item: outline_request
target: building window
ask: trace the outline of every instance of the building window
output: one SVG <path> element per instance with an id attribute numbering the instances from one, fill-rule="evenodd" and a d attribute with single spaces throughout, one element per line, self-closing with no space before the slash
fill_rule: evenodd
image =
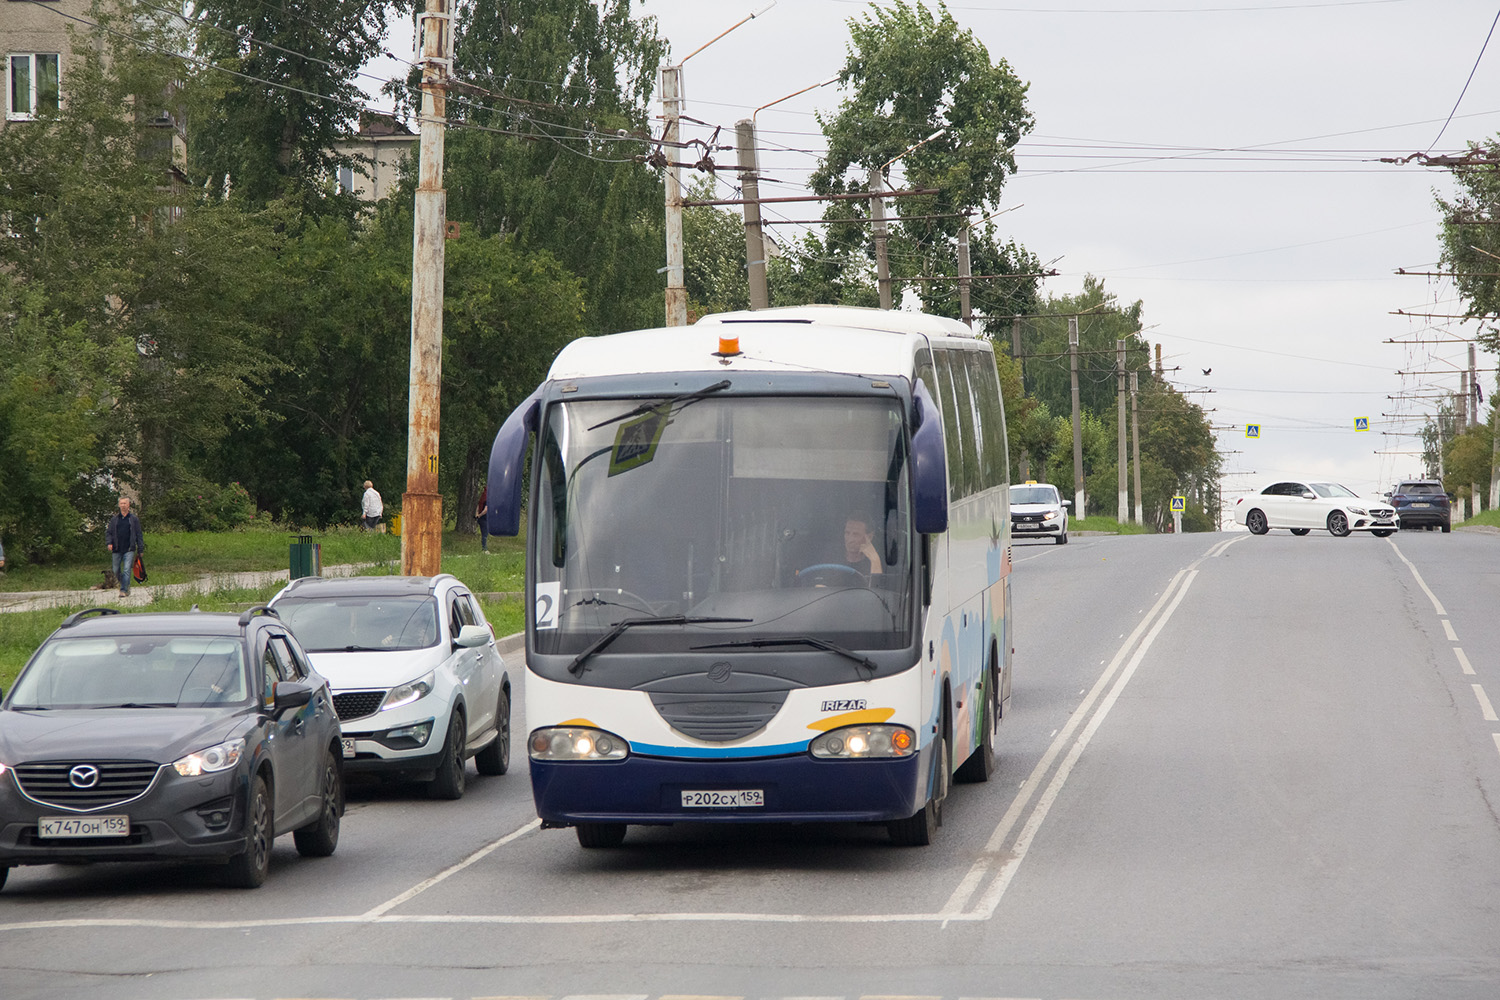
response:
<path id="1" fill-rule="evenodd" d="M 32 120 L 40 115 L 59 112 L 60 108 L 60 55 L 53 53 L 13 53 L 8 56 L 7 120 Z"/>

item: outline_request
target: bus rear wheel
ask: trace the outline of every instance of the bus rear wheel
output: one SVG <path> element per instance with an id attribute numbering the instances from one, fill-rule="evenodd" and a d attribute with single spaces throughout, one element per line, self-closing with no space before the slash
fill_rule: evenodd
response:
<path id="1" fill-rule="evenodd" d="M 627 825 L 623 823 L 580 823 L 575 826 L 578 843 L 585 848 L 611 848 L 620 846 L 625 838 Z"/>

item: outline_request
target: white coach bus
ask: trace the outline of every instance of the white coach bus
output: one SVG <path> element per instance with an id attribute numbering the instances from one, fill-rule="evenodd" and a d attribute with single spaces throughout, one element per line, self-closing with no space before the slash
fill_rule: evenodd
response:
<path id="1" fill-rule="evenodd" d="M 992 346 L 956 321 L 903 312 L 813 306 L 709 316 L 686 328 L 656 329 L 576 340 L 559 353 L 545 382 L 505 422 L 493 444 L 488 475 L 491 533 L 519 533 L 527 449 L 535 441 L 529 492 L 525 703 L 533 797 L 544 827 L 574 827 L 584 847 L 618 846 L 630 825 L 693 822 L 860 822 L 885 824 L 897 844 L 929 843 L 954 780 L 986 781 L 992 770 L 994 735 L 1012 692 L 1007 432 Z"/>

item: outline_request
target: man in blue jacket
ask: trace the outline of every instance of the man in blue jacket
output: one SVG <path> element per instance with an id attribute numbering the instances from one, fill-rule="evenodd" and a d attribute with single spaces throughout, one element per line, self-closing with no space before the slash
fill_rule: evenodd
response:
<path id="1" fill-rule="evenodd" d="M 131 503 L 128 497 L 119 498 L 119 513 L 111 516 L 106 528 L 106 545 L 111 554 L 112 569 L 120 585 L 120 597 L 128 597 L 136 554 L 144 552 L 144 544 L 141 524 L 137 516 L 130 511 Z"/>

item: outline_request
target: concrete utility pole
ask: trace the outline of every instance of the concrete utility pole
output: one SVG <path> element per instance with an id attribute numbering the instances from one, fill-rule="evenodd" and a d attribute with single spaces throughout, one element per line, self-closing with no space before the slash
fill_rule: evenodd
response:
<path id="1" fill-rule="evenodd" d="M 1079 334 L 1077 317 L 1069 317 L 1069 342 L 1070 364 L 1075 498 L 1073 510 L 1074 515 L 1081 518 L 1086 516 L 1085 505 L 1085 491 L 1083 470 L 1079 381 Z"/>
<path id="2" fill-rule="evenodd" d="M 1493 445 L 1492 452 L 1492 475 L 1489 490 L 1489 506 L 1492 510 L 1500 507 L 1500 402 L 1496 401 L 1495 393 L 1500 393 L 1500 376 L 1497 376 L 1497 387 L 1492 396 L 1492 403 L 1491 426 Z"/>
<path id="3" fill-rule="evenodd" d="M 892 309 L 892 296 L 886 243 L 887 239 L 887 229 L 885 219 L 885 208 L 882 195 L 883 181 L 881 172 L 878 168 L 871 171 L 869 184 L 871 217 L 873 221 L 873 231 L 877 263 L 877 278 L 880 308 L 886 310 Z"/>
<path id="4" fill-rule="evenodd" d="M 1017 359 L 1021 369 L 1022 388 L 1024 394 L 1025 388 L 1025 368 L 1024 359 L 1021 359 L 1021 315 L 1013 316 L 1011 335 L 1012 339 L 1012 357 Z M 1021 465 L 1021 480 L 1025 482 L 1031 479 L 1029 460 L 1029 451 L 1023 447 L 1020 455 Z"/>
<path id="5" fill-rule="evenodd" d="M 959 276 L 958 284 L 960 299 L 961 320 L 972 329 L 973 321 L 970 299 L 971 272 L 969 252 L 969 230 L 967 219 L 960 227 L 958 235 L 958 254 Z"/>
<path id="6" fill-rule="evenodd" d="M 1116 339 L 1117 386 L 1117 442 L 1118 494 L 1117 519 L 1118 523 L 1124 524 L 1129 522 L 1128 495 L 1126 419 L 1126 340 Z"/>
<path id="7" fill-rule="evenodd" d="M 1469 427 L 1477 427 L 1479 422 L 1478 416 L 1481 394 L 1477 378 L 1476 359 L 1476 345 L 1471 342 L 1468 346 L 1468 384 L 1470 399 L 1469 410 L 1470 414 Z"/>
<path id="8" fill-rule="evenodd" d="M 1133 371 L 1129 373 L 1129 385 L 1134 463 L 1135 512 L 1134 517 L 1135 523 L 1144 525 L 1144 510 L 1141 479 L 1141 466 L 1138 418 L 1138 373 Z"/>
<path id="9" fill-rule="evenodd" d="M 744 211 L 749 306 L 752 310 L 768 308 L 769 302 L 766 269 L 767 265 L 759 203 L 758 176 L 755 124 L 752 119 L 742 119 L 737 124 L 738 156 L 742 191 L 745 202 Z"/>
<path id="10" fill-rule="evenodd" d="M 402 573 L 429 577 L 441 571 L 442 498 L 438 483 L 440 401 L 444 283 L 446 196 L 442 177 L 445 131 L 445 95 L 452 62 L 452 36 L 448 0 L 427 0 L 421 20 L 422 58 L 419 181 L 415 194 L 410 363 L 407 487 L 402 499 Z"/>
<path id="11" fill-rule="evenodd" d="M 663 65 L 660 71 L 664 122 L 663 147 L 668 162 L 665 173 L 665 229 L 666 255 L 665 326 L 687 326 L 687 296 L 685 285 L 682 218 L 683 206 L 678 158 L 681 154 L 679 145 L 682 66 Z"/>

